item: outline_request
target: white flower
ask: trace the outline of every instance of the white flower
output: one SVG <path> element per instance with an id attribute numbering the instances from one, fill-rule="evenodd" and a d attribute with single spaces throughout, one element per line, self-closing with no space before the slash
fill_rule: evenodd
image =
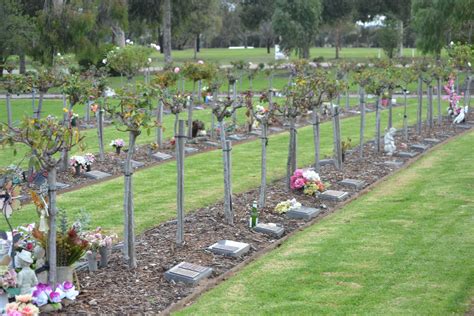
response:
<path id="1" fill-rule="evenodd" d="M 107 58 L 104 58 L 102 61 L 103 64 L 106 64 L 107 62 Z"/>
<path id="2" fill-rule="evenodd" d="M 303 171 L 303 177 L 308 180 L 313 182 L 314 181 L 320 181 L 320 179 L 319 174 L 314 171 L 314 170 L 310 168 Z"/>
<path id="3" fill-rule="evenodd" d="M 130 39 L 126 39 L 126 41 L 125 41 L 127 44 L 131 42 L 131 40 Z"/>
<path id="4" fill-rule="evenodd" d="M 471 67 L 471 63 L 469 62 L 467 63 L 469 67 Z"/>
<path id="5" fill-rule="evenodd" d="M 294 198 L 291 200 L 289 200 L 290 205 L 289 210 L 292 210 L 300 208 L 302 205 L 301 203 L 297 202 L 298 201 Z"/>
<path id="6" fill-rule="evenodd" d="M 151 63 L 152 61 L 152 59 L 150 58 L 148 58 L 148 63 Z"/>
<path id="7" fill-rule="evenodd" d="M 57 56 L 61 56 L 61 55 L 58 51 Z"/>
<path id="8" fill-rule="evenodd" d="M 451 48 L 454 44 L 454 42 L 452 40 L 450 43 Z"/>

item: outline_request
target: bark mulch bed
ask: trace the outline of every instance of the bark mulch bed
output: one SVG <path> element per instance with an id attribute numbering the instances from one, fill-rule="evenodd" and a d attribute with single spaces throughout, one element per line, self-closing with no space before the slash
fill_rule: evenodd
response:
<path id="1" fill-rule="evenodd" d="M 182 261 L 212 267 L 213 271 L 211 279 L 218 277 L 242 262 L 275 243 L 276 239 L 253 231 L 248 227 L 249 210 L 253 201 L 258 199 L 258 190 L 253 190 L 234 195 L 233 202 L 235 215 L 234 220 L 235 225 L 231 226 L 224 223 L 223 205 L 222 201 L 207 207 L 196 210 L 185 217 L 185 246 L 175 247 L 176 221 L 169 221 L 146 231 L 137 238 L 137 248 L 138 268 L 132 271 L 128 270 L 118 247 L 114 250 L 109 266 L 94 273 L 83 271 L 78 272 L 81 288 L 81 293 L 74 304 L 62 311 L 68 313 L 156 313 L 164 310 L 192 293 L 195 287 L 179 283 L 167 282 L 164 277 L 164 272 Z M 340 186 L 338 182 L 345 178 L 364 180 L 369 185 L 394 171 L 394 168 L 386 166 L 383 161 L 396 160 L 405 162 L 409 159 L 391 157 L 375 153 L 371 142 L 364 145 L 364 160 L 358 158 L 359 153 L 357 149 L 347 154 L 343 170 L 339 171 L 331 165 L 322 166 L 320 173 L 323 181 L 331 184 L 330 189 L 347 191 L 353 197 L 358 192 Z M 295 198 L 305 206 L 318 207 L 323 210 L 317 217 L 321 218 L 334 211 L 340 202 L 321 202 L 318 198 L 306 196 L 295 191 L 287 192 L 283 179 L 269 185 L 267 205 L 260 213 L 259 222 L 264 223 L 272 222 L 284 225 L 286 235 L 305 225 L 305 220 L 293 220 L 272 211 L 276 204 L 284 200 Z M 249 243 L 251 247 L 250 252 L 239 258 L 234 258 L 215 255 L 205 249 L 220 239 L 227 239 Z M 429 132 L 424 131 L 422 136 L 415 135 L 411 128 L 408 145 L 421 142 L 425 138 L 436 138 L 442 141 L 464 131 L 463 129 L 454 129 L 446 124 Z M 398 135 L 396 141 L 397 147 L 404 142 Z"/>

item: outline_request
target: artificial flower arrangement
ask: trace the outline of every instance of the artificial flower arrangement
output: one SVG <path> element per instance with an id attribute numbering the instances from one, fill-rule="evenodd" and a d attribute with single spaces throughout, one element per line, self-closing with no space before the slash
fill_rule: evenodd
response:
<path id="1" fill-rule="evenodd" d="M 267 112 L 269 111 L 268 109 L 260 105 L 257 105 L 255 111 L 255 117 L 256 115 L 257 119 L 262 120 Z"/>
<path id="2" fill-rule="evenodd" d="M 14 302 L 7 304 L 5 308 L 6 314 L 8 316 L 39 315 L 40 311 L 38 307 L 33 304 L 33 299 L 32 295 L 17 295 Z"/>
<path id="3" fill-rule="evenodd" d="M 1 265 L 0 268 L 0 285 L 1 291 L 9 296 L 14 296 L 12 295 L 19 294 L 17 287 L 16 289 L 17 283 L 17 275 L 14 269 L 10 269 L 7 265 Z"/>
<path id="4" fill-rule="evenodd" d="M 69 162 L 72 167 L 81 167 L 85 166 L 86 162 L 85 158 L 82 156 L 76 155 L 78 156 L 73 156 L 71 157 Z"/>
<path id="5" fill-rule="evenodd" d="M 32 298 L 33 303 L 39 307 L 49 304 L 56 310 L 62 308 L 61 304 L 67 300 L 71 301 L 75 300 L 79 293 L 71 282 L 66 281 L 61 284 L 57 285 L 54 289 L 48 284 L 39 283 L 35 287 L 33 291 Z"/>
<path id="6" fill-rule="evenodd" d="M 56 244 L 57 250 L 57 266 L 70 266 L 72 265 L 85 255 L 85 253 L 89 247 L 88 241 L 81 237 L 73 226 L 65 231 L 58 231 L 57 236 Z M 43 232 L 36 228 L 34 228 L 32 232 L 33 237 L 37 240 L 44 249 L 47 249 L 47 234 Z"/>
<path id="7" fill-rule="evenodd" d="M 83 238 L 88 241 L 90 250 L 97 250 L 102 247 L 111 247 L 112 245 L 113 240 L 117 238 L 117 235 L 113 234 L 109 235 L 105 235 L 103 232 L 101 227 L 97 227 L 95 231 L 89 232 L 87 232 L 83 234 Z"/>
<path id="8" fill-rule="evenodd" d="M 72 156 L 69 161 L 70 165 L 76 169 L 76 175 L 80 174 L 80 169 L 85 169 L 89 172 L 94 161 L 95 163 L 95 156 L 91 153 L 87 153 L 83 156 Z"/>
<path id="9" fill-rule="evenodd" d="M 313 196 L 318 192 L 322 192 L 326 189 L 320 178 L 318 173 L 316 173 L 312 167 L 307 169 L 297 169 L 291 177 L 290 180 L 290 185 L 291 189 L 296 190 L 302 190 L 305 195 Z"/>
<path id="10" fill-rule="evenodd" d="M 288 211 L 300 208 L 302 205 L 294 198 L 290 200 L 283 201 L 277 204 L 274 210 L 276 212 L 280 214 L 288 212 Z"/>
<path id="11" fill-rule="evenodd" d="M 124 140 L 122 139 L 116 139 L 111 141 L 110 146 L 117 148 L 118 147 L 122 148 L 124 145 Z"/>

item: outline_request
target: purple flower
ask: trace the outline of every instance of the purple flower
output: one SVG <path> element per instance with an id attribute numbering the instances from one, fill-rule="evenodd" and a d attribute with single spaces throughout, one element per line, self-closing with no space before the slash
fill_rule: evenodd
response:
<path id="1" fill-rule="evenodd" d="M 50 301 L 54 303 L 59 303 L 61 302 L 60 293 L 54 291 L 49 294 L 50 298 Z"/>
<path id="2" fill-rule="evenodd" d="M 74 288 L 74 286 L 72 282 L 66 281 L 65 281 L 62 286 L 62 289 L 65 291 L 67 291 L 73 288 Z"/>

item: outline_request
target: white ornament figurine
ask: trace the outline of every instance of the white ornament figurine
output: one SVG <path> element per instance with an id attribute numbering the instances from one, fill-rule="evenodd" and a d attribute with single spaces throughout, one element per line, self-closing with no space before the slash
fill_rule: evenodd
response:
<path id="1" fill-rule="evenodd" d="M 392 127 L 387 132 L 384 137 L 384 150 L 387 155 L 392 156 L 396 150 L 394 135 L 396 131 L 396 129 Z"/>
<path id="2" fill-rule="evenodd" d="M 23 250 L 17 255 L 19 266 L 21 269 L 17 276 L 17 283 L 20 288 L 20 295 L 27 294 L 31 294 L 33 288 L 38 284 L 38 280 L 36 276 L 35 271 L 32 270 L 30 266 L 33 262 L 31 252 Z"/>

